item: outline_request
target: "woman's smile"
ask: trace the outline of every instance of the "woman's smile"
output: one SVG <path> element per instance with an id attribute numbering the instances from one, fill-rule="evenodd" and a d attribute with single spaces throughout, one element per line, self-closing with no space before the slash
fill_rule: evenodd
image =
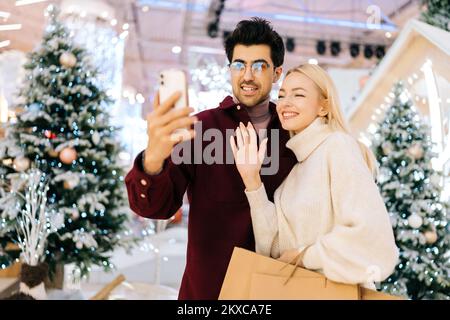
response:
<path id="1" fill-rule="evenodd" d="M 282 119 L 285 120 L 289 120 L 298 116 L 299 114 L 299 113 L 291 111 L 284 111 L 280 114 L 282 114 Z"/>

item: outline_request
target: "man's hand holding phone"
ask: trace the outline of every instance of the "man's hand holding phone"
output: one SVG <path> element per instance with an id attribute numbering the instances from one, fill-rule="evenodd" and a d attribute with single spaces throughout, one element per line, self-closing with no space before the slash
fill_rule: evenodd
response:
<path id="1" fill-rule="evenodd" d="M 154 101 L 154 109 L 147 117 L 147 124 L 148 144 L 145 151 L 144 166 L 145 171 L 149 173 L 157 173 L 162 169 L 164 161 L 169 157 L 175 145 L 181 142 L 193 139 L 195 136 L 195 131 L 191 127 L 194 123 L 198 121 L 197 117 L 188 115 L 195 109 L 187 107 L 174 109 L 174 107 L 177 102 L 182 96 L 181 92 L 176 92 L 166 100 L 160 103 L 158 92 Z M 178 131 L 174 133 L 177 129 Z"/>

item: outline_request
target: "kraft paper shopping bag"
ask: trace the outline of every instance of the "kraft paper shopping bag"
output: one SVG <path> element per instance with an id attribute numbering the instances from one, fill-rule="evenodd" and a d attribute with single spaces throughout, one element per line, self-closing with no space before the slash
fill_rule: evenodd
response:
<path id="1" fill-rule="evenodd" d="M 291 265 L 285 267 L 286 263 L 240 248 L 236 247 L 233 252 L 221 290 L 219 297 L 220 300 L 273 300 L 281 299 L 286 300 L 299 300 L 303 299 L 312 300 L 394 300 L 402 298 L 389 295 L 364 288 L 357 285 L 339 283 L 329 280 L 322 274 L 298 267 L 291 279 L 285 284 L 286 280 L 295 266 Z"/>

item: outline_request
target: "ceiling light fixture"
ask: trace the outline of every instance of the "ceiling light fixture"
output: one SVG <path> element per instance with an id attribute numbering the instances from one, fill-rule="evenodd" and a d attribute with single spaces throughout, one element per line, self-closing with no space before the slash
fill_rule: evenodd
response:
<path id="1" fill-rule="evenodd" d="M 5 25 L 0 25 L 0 31 L 5 31 L 16 30 L 20 30 L 22 28 L 22 24 L 9 24 Z"/>
<path id="2" fill-rule="evenodd" d="M 324 55 L 326 51 L 326 45 L 325 41 L 321 40 L 319 40 L 316 45 L 316 50 L 319 55 Z"/>
<path id="3" fill-rule="evenodd" d="M 382 59 L 385 55 L 385 46 L 380 45 L 378 46 L 377 46 L 375 50 L 375 54 L 378 59 Z"/>
<path id="4" fill-rule="evenodd" d="M 172 49 L 172 53 L 177 54 L 181 53 L 182 49 L 180 46 L 174 46 Z"/>
<path id="5" fill-rule="evenodd" d="M 371 59 L 374 53 L 372 46 L 367 44 L 366 46 L 365 44 L 364 51 L 364 55 L 366 59 Z"/>
<path id="6" fill-rule="evenodd" d="M 16 1 L 15 5 L 18 6 L 26 5 L 42 2 L 49 1 L 47 0 L 16 0 Z"/>
<path id="7" fill-rule="evenodd" d="M 286 50 L 289 52 L 294 52 L 295 50 L 295 46 L 296 46 L 294 38 L 290 37 L 287 37 L 285 47 L 286 45 Z"/>
<path id="8" fill-rule="evenodd" d="M 356 43 L 352 43 L 349 48 L 351 56 L 354 58 L 356 58 L 360 53 L 360 48 L 359 44 Z"/>
<path id="9" fill-rule="evenodd" d="M 4 18 L 6 20 L 10 17 L 10 13 L 9 12 L 1 11 L 0 12 L 0 18 Z"/>
<path id="10" fill-rule="evenodd" d="M 340 42 L 336 41 L 332 41 L 330 47 L 330 49 L 332 56 L 338 56 L 341 50 L 341 46 Z"/>
<path id="11" fill-rule="evenodd" d="M 0 48 L 6 47 L 10 45 L 11 41 L 9 40 L 4 40 L 6 41 L 1 41 L 0 44 Z"/>

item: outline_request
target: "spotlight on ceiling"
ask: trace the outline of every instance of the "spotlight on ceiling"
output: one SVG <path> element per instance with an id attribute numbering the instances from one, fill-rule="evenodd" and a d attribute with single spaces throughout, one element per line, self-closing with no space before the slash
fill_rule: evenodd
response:
<path id="1" fill-rule="evenodd" d="M 286 43 L 286 50 L 289 52 L 293 52 L 295 49 L 295 42 L 294 38 L 288 37 L 287 36 Z"/>
<path id="2" fill-rule="evenodd" d="M 319 55 L 324 55 L 326 51 L 326 45 L 325 41 L 321 40 L 319 40 L 316 45 L 316 50 Z"/>
<path id="3" fill-rule="evenodd" d="M 353 44 L 350 44 L 349 51 L 350 49 L 350 55 L 354 58 L 358 57 L 358 56 L 360 53 L 360 48 L 359 44 L 355 43 L 351 43 Z"/>
<path id="4" fill-rule="evenodd" d="M 214 38 L 218 37 L 219 26 L 222 13 L 224 9 L 225 5 L 225 0 L 213 0 L 211 2 L 209 10 L 211 15 L 212 15 L 207 26 L 207 33 L 209 37 Z"/>
<path id="5" fill-rule="evenodd" d="M 330 48 L 332 56 L 338 56 L 341 50 L 341 47 L 340 42 L 336 41 L 332 41 L 331 44 Z"/>
<path id="6" fill-rule="evenodd" d="M 176 46 L 172 47 L 172 53 L 176 54 L 180 54 L 182 52 L 182 48 L 179 46 Z"/>
<path id="7" fill-rule="evenodd" d="M 227 30 L 224 30 L 223 33 L 223 37 L 224 39 L 228 38 L 231 34 L 231 31 Z"/>
<path id="8" fill-rule="evenodd" d="M 214 22 L 212 22 L 208 24 L 207 32 L 210 38 L 216 38 L 218 35 L 218 24 Z"/>
<path id="9" fill-rule="evenodd" d="M 378 59 L 382 59 L 385 55 L 385 46 L 380 45 L 376 47 L 375 54 Z"/>
<path id="10" fill-rule="evenodd" d="M 223 43 L 225 44 L 227 39 L 231 34 L 231 31 L 225 30 L 224 29 L 222 36 Z"/>
<path id="11" fill-rule="evenodd" d="M 364 52 L 364 54 L 365 58 L 370 59 L 371 59 L 374 53 L 373 49 L 371 45 L 365 45 Z"/>

